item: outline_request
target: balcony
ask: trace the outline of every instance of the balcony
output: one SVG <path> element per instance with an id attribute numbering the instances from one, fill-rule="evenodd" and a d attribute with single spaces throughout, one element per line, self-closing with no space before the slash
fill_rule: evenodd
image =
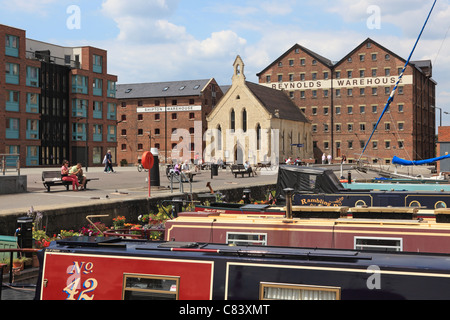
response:
<path id="1" fill-rule="evenodd" d="M 36 52 L 28 51 L 26 53 L 26 58 L 28 59 L 40 61 L 63 66 L 66 66 L 72 69 L 81 69 L 81 63 L 78 61 L 71 60 L 66 58 L 51 56 L 49 50 L 45 50 L 47 51 L 34 51 Z"/>

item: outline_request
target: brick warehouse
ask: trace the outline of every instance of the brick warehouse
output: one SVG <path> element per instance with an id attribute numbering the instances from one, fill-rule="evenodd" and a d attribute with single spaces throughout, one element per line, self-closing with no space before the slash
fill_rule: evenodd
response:
<path id="1" fill-rule="evenodd" d="M 13 154 L 20 154 L 20 166 L 59 166 L 64 158 L 73 163 L 82 162 L 85 166 L 101 165 L 103 154 L 110 148 L 115 156 L 117 142 L 116 135 L 116 111 L 117 103 L 115 96 L 117 76 L 107 74 L 107 51 L 91 47 L 64 47 L 26 38 L 26 31 L 0 24 L 0 38 L 6 38 L 4 50 L 0 50 L 0 60 L 4 61 L 0 66 L 0 72 L 6 76 L 0 80 L 0 119 L 0 153 Z M 8 165 L 14 165 L 14 158 L 8 158 Z"/>
<path id="2" fill-rule="evenodd" d="M 171 163 L 174 158 L 194 159 L 196 154 L 201 156 L 205 147 L 203 135 L 207 129 L 206 117 L 212 110 L 223 95 L 222 90 L 214 79 L 196 80 L 131 84 L 121 84 L 117 86 L 117 97 L 119 101 L 118 112 L 118 160 L 125 164 L 138 163 L 144 152 L 154 148 L 159 149 L 159 162 Z"/>
<path id="3" fill-rule="evenodd" d="M 260 84 L 287 91 L 291 98 L 303 111 L 312 125 L 315 159 L 319 161 L 323 153 L 331 154 L 334 159 L 340 159 L 344 154 L 350 162 L 358 160 L 382 111 L 404 65 L 406 60 L 372 40 L 368 38 L 338 62 L 334 62 L 308 49 L 296 44 L 258 74 Z M 411 61 L 406 70 L 402 82 L 388 112 L 384 115 L 362 159 L 366 159 L 372 163 L 378 162 L 389 163 L 394 155 L 402 158 L 418 160 L 430 158 L 435 155 L 435 91 L 436 83 L 432 78 L 432 68 L 431 61 Z"/>

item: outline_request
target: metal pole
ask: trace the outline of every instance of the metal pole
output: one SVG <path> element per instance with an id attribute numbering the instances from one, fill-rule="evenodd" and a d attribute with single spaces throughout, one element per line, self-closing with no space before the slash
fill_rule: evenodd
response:
<path id="1" fill-rule="evenodd" d="M 86 172 L 88 172 L 89 153 L 89 148 L 88 143 L 89 137 L 89 133 L 88 129 L 89 125 L 88 118 L 88 112 L 87 110 L 86 119 Z"/>

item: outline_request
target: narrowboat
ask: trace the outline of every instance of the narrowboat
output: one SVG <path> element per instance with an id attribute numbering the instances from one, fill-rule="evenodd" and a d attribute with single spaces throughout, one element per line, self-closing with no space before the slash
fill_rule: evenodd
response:
<path id="1" fill-rule="evenodd" d="M 41 252 L 40 279 L 37 286 L 38 298 L 44 300 L 243 300 L 346 300 L 443 299 L 450 300 L 450 255 L 344 250 L 333 250 L 310 248 L 261 247 L 234 246 L 192 242 L 154 242 L 116 238 L 100 238 L 76 237 L 57 241 Z M 231 314 L 233 303 L 228 301 L 229 310 L 224 308 L 214 310 L 215 315 Z M 179 305 L 175 304 L 167 312 L 180 313 Z"/>
<path id="2" fill-rule="evenodd" d="M 279 167 L 277 186 L 277 197 L 282 198 L 284 188 L 294 188 L 293 204 L 301 206 L 341 206 L 356 207 L 360 206 L 375 207 L 416 207 L 424 209 L 437 209 L 450 207 L 450 192 L 440 191 L 419 191 L 397 190 L 350 189 L 345 188 L 339 180 L 332 170 L 320 168 L 307 167 L 283 165 Z"/>
<path id="3" fill-rule="evenodd" d="M 358 207 L 306 207 L 292 206 L 291 214 L 286 216 L 261 214 L 223 214 L 211 212 L 183 212 L 176 218 L 167 221 L 165 225 L 165 241 L 184 241 L 207 242 L 235 245 L 257 245 L 295 247 L 317 247 L 321 248 L 357 250 L 376 248 L 381 250 L 438 253 L 450 253 L 450 209 L 440 209 L 434 210 L 434 214 L 428 218 L 418 217 L 419 209 L 415 208 L 375 207 L 370 208 Z"/>

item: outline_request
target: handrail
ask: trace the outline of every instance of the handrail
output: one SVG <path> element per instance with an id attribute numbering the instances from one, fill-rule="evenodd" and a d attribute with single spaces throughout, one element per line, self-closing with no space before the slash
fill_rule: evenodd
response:
<path id="1" fill-rule="evenodd" d="M 13 254 L 16 253 L 36 253 L 42 250 L 43 249 L 33 249 L 29 248 L 23 249 L 15 249 L 12 248 L 8 249 L 0 249 L 0 253 L 10 252 L 10 261 L 9 280 L 9 284 L 11 285 L 13 281 L 12 279 L 13 275 Z M 0 279 L 0 292 L 1 294 L 1 289 L 3 285 L 2 283 L 2 279 Z"/>
<path id="2" fill-rule="evenodd" d="M 15 168 L 18 173 L 19 177 L 20 175 L 20 154 L 0 154 L 1 161 L 0 162 L 1 166 L 1 170 L 4 176 L 5 174 L 6 176 L 6 171 L 7 167 L 6 160 L 7 157 L 17 157 L 16 164 Z"/>

